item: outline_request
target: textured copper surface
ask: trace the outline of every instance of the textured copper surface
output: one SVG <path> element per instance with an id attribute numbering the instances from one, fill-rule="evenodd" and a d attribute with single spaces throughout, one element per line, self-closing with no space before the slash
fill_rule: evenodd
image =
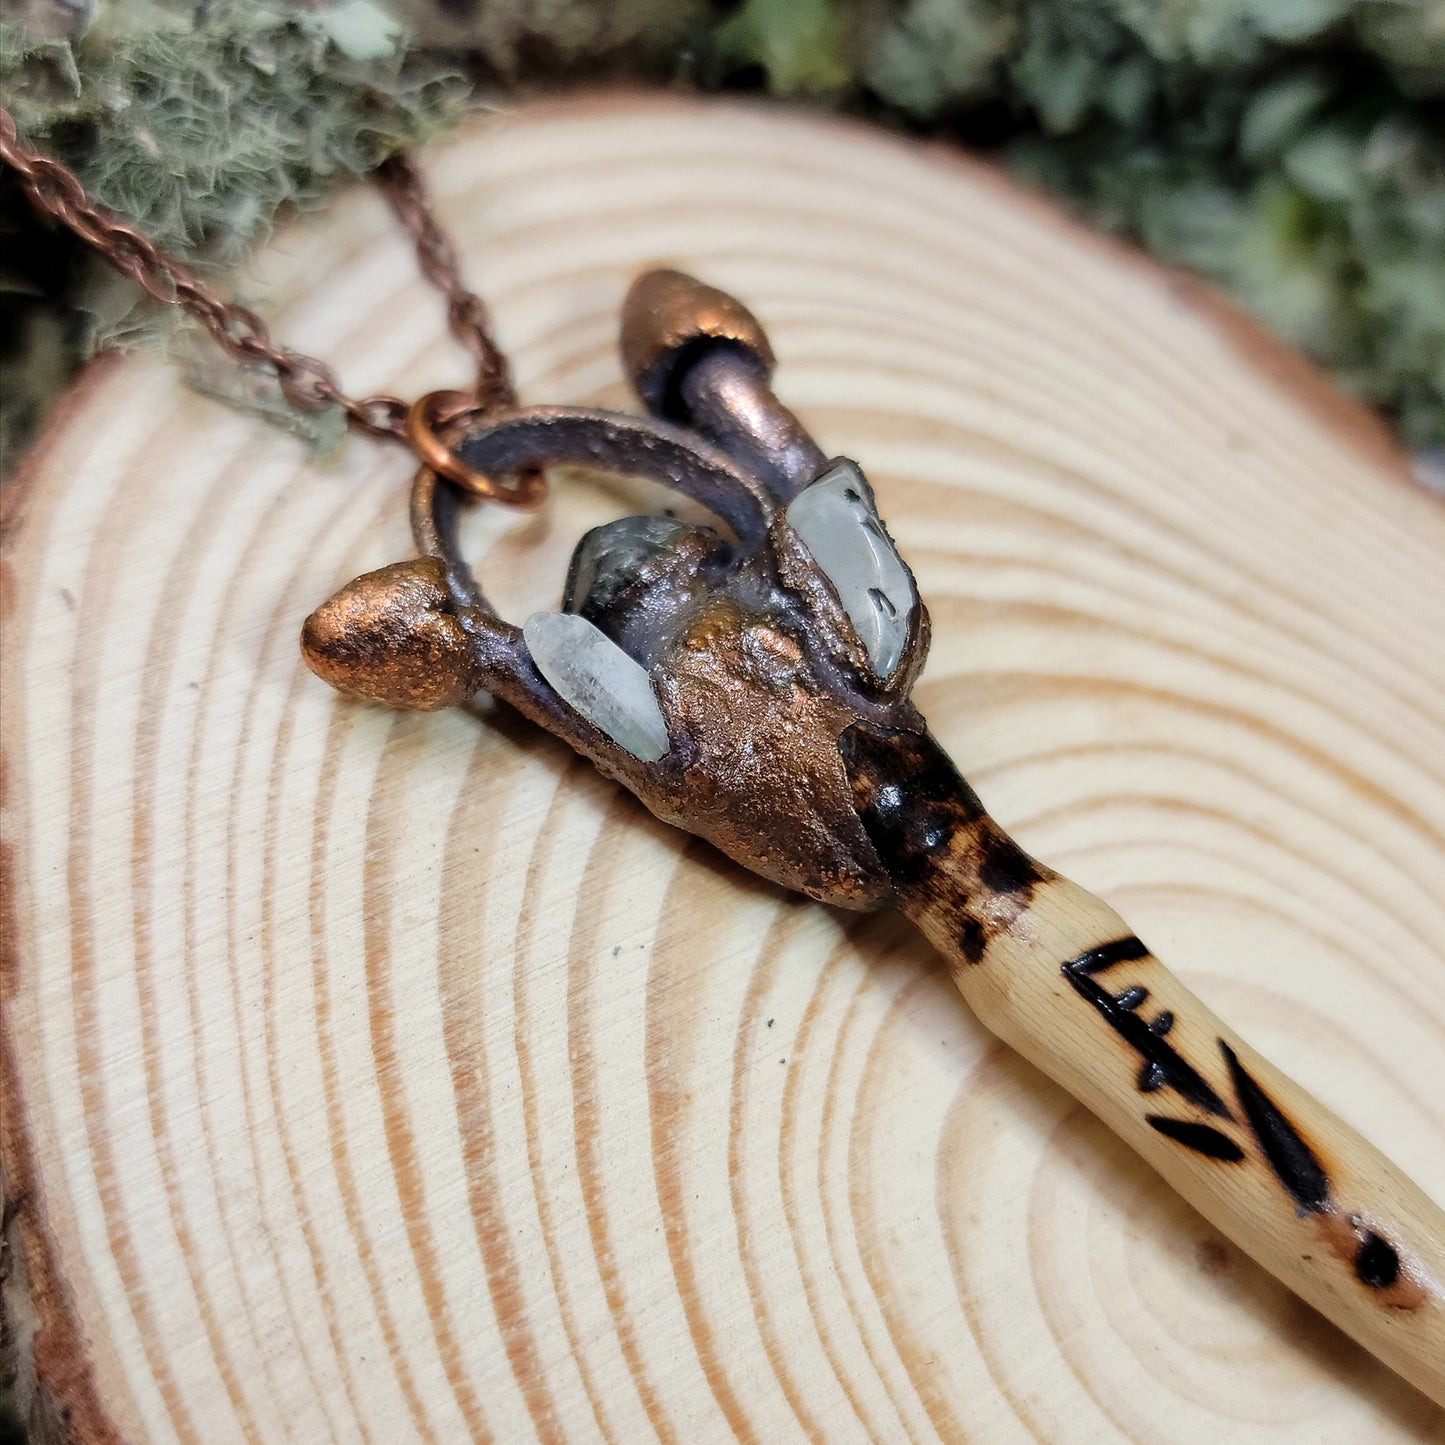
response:
<path id="1" fill-rule="evenodd" d="M 655 806 L 653 811 L 704 837 L 741 864 L 785 886 L 851 909 L 885 906 L 893 892 L 856 815 L 836 738 L 856 717 L 849 705 L 818 685 L 798 637 L 766 615 L 749 614 L 729 599 L 717 599 L 705 608 L 686 631 L 661 674 L 661 697 L 669 725 L 684 732 L 693 748 L 670 796 L 671 810 Z"/>
<path id="2" fill-rule="evenodd" d="M 486 492 L 430 466 L 420 470 L 412 494 L 412 522 L 422 562 L 382 570 L 352 583 L 308 620 L 302 648 L 312 669 L 345 691 L 407 707 L 442 707 L 482 688 L 511 703 L 627 786 L 659 817 L 705 838 L 737 861 L 774 881 L 847 908 L 877 908 L 892 901 L 894 886 L 863 830 L 838 742 L 855 723 L 920 730 L 908 692 L 927 647 L 927 618 L 920 604 L 911 618 L 903 662 L 889 681 L 875 677 L 838 597 L 782 516 L 787 497 L 824 465 L 821 452 L 766 386 L 773 356 L 757 323 L 740 303 L 679 273 L 653 271 L 634 285 L 623 320 L 623 355 L 656 414 L 652 419 L 579 408 L 537 407 L 478 416 L 461 396 L 427 399 L 444 434 L 437 446 L 485 481 L 553 463 L 577 463 L 658 480 L 698 501 L 724 523 L 727 532 L 679 524 L 659 532 L 635 555 L 627 533 L 596 534 L 579 546 L 568 603 L 648 669 L 672 746 L 660 761 L 642 763 L 560 699 L 535 668 L 518 629 L 494 613 L 459 549 L 454 523 L 468 496 Z M 670 421 L 672 367 L 697 342 L 714 343 L 683 387 L 698 427 Z M 605 556 L 610 545 L 628 560 L 624 575 L 609 574 L 602 596 L 589 594 L 581 556 Z M 418 414 L 429 433 L 434 420 L 425 405 Z"/>
<path id="3" fill-rule="evenodd" d="M 545 475 L 539 468 L 529 467 L 520 472 L 515 483 L 507 484 L 466 464 L 456 453 L 450 441 L 469 417 L 484 415 L 486 411 L 468 393 L 446 390 L 424 394 L 410 407 L 407 417 L 407 432 L 412 447 L 423 464 L 474 498 L 526 509 L 537 506 L 545 499 L 547 487 Z"/>
<path id="4" fill-rule="evenodd" d="M 307 618 L 300 639 L 304 657 L 312 671 L 342 692 L 406 709 L 429 710 L 458 705 L 468 700 L 481 686 L 480 668 L 470 642 L 453 613 L 442 561 L 431 556 L 390 565 L 355 579 Z"/>
<path id="5" fill-rule="evenodd" d="M 770 342 L 754 315 L 735 298 L 677 270 L 659 269 L 644 273 L 634 281 L 623 304 L 621 342 L 623 365 L 647 407 L 658 415 L 672 414 L 671 395 L 678 359 L 701 342 L 722 342 L 756 360 L 766 378 L 775 364 Z"/>

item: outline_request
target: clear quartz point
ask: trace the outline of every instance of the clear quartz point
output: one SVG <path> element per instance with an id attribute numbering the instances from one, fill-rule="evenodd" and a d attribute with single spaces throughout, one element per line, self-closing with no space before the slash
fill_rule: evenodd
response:
<path id="1" fill-rule="evenodd" d="M 883 528 L 863 474 L 854 463 L 844 460 L 833 464 L 793 499 L 786 512 L 790 525 L 833 586 L 865 650 L 876 677 L 888 681 L 901 661 L 917 596 L 912 579 Z"/>
<path id="2" fill-rule="evenodd" d="M 653 763 L 671 751 L 666 725 L 646 670 L 591 622 L 574 614 L 542 611 L 532 614 L 522 626 L 523 640 L 542 676 L 564 701 L 617 744 L 642 761 Z"/>

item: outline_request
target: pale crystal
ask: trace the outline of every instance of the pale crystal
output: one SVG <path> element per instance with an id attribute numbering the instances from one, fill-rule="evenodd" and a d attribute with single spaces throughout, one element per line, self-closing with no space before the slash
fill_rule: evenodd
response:
<path id="1" fill-rule="evenodd" d="M 594 625 L 578 615 L 539 611 L 528 618 L 522 628 L 524 642 L 543 677 L 572 708 L 624 749 L 642 761 L 651 762 L 663 757 L 671 750 L 666 726 L 646 670 Z"/>
<path id="2" fill-rule="evenodd" d="M 911 577 L 880 524 L 861 473 L 853 463 L 842 460 L 800 492 L 786 510 L 789 523 L 834 588 L 867 653 L 873 671 L 880 679 L 888 679 L 900 663 L 917 597 Z"/>

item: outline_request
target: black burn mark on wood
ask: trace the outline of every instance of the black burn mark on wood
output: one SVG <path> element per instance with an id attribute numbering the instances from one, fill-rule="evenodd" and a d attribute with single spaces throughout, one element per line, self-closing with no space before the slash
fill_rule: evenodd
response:
<path id="1" fill-rule="evenodd" d="M 1200 1073 L 1177 1052 L 1166 1038 L 1175 1020 L 1167 1009 L 1148 1022 L 1135 1011 L 1147 998 L 1147 990 L 1133 985 L 1116 996 L 1094 981 L 1092 975 L 1116 964 L 1148 956 L 1148 950 L 1135 935 L 1098 946 L 1064 963 L 1060 968 L 1072 987 L 1098 1010 L 1113 1029 L 1142 1059 L 1136 1086 L 1146 1094 L 1169 1086 L 1194 1105 L 1218 1117 L 1232 1117 L 1229 1108 Z"/>
<path id="2" fill-rule="evenodd" d="M 971 964 L 981 963 L 987 950 L 988 936 L 982 924 L 975 918 L 965 917 L 960 924 L 958 938 L 959 946 L 967 962 Z"/>
<path id="3" fill-rule="evenodd" d="M 839 747 L 853 791 L 854 804 L 865 832 L 895 884 L 904 888 L 926 882 L 958 832 L 973 829 L 985 814 L 980 801 L 930 735 L 893 730 L 856 722 L 840 736 Z"/>
<path id="4" fill-rule="evenodd" d="M 1002 832 L 994 831 L 982 841 L 978 866 L 978 878 L 985 888 L 996 894 L 1020 894 L 1028 896 L 1043 877 L 1037 865 Z"/>
<path id="5" fill-rule="evenodd" d="M 1207 1157 L 1227 1162 L 1238 1162 L 1244 1159 L 1244 1152 L 1234 1140 L 1212 1126 L 1158 1115 L 1145 1115 L 1147 1123 L 1159 1133 Z"/>
<path id="6" fill-rule="evenodd" d="M 917 908 L 949 913 L 960 956 L 969 964 L 982 963 L 991 939 L 1009 927 L 1028 907 L 1035 887 L 1049 875 L 988 818 L 981 802 L 931 735 L 855 723 L 839 737 L 839 748 L 849 778 L 860 823 L 894 886 Z"/>
<path id="7" fill-rule="evenodd" d="M 1137 936 L 1131 935 L 1099 946 L 1077 956 L 1063 966 L 1067 974 L 1091 975 L 1120 962 L 1135 960 L 1149 956 L 1149 950 Z M 1121 998 L 1136 991 L 1130 988 Z"/>
<path id="8" fill-rule="evenodd" d="M 1369 1288 L 1380 1290 L 1387 1289 L 1395 1284 L 1400 1274 L 1400 1259 L 1395 1247 L 1374 1231 L 1366 1231 L 1355 1257 L 1354 1266 L 1357 1277 Z"/>
<path id="9" fill-rule="evenodd" d="M 1330 1209 L 1330 1189 L 1328 1176 L 1319 1161 L 1282 1111 L 1243 1067 L 1233 1049 L 1221 1039 L 1219 1045 L 1228 1067 L 1236 1094 L 1247 1121 L 1269 1165 L 1302 1213 L 1324 1213 Z"/>
<path id="10" fill-rule="evenodd" d="M 1357 1214 L 1344 1217 L 1341 1206 L 1331 1198 L 1330 1180 L 1323 1165 L 1285 1114 L 1241 1064 L 1234 1050 L 1222 1039 L 1218 1042 L 1230 1073 L 1234 1091 L 1251 1130 L 1274 1174 L 1294 1201 L 1301 1217 L 1318 1216 L 1332 1251 L 1341 1260 L 1350 1263 L 1359 1282 L 1374 1293 L 1381 1307 L 1408 1310 L 1418 1309 L 1426 1298 L 1423 1289 L 1405 1272 L 1397 1246 L 1367 1226 Z"/>

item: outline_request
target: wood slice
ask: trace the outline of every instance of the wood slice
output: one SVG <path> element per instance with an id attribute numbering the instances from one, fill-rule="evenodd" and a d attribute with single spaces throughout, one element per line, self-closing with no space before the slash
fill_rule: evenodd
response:
<path id="1" fill-rule="evenodd" d="M 163 363 L 134 356 L 93 366 L 9 500 L 4 589 L 6 1311 L 37 1438 L 146 1441 L 909 1441 L 1386 1442 L 1439 1440 L 1443 1416 L 1248 1262 L 1070 1098 L 985 1035 L 924 943 L 896 918 L 844 916 L 769 888 L 665 827 L 553 742 L 508 715 L 401 715 L 337 698 L 300 665 L 300 619 L 347 577 L 407 555 L 405 455 L 358 439 L 323 465 L 290 438 L 187 391 Z M 936 641 L 917 698 L 988 806 L 1030 851 L 1106 896 L 1212 1007 L 1445 1201 L 1445 519 L 1364 416 L 1201 291 L 1091 237 L 979 166 L 853 127 L 736 105 L 596 98 L 509 115 L 425 157 L 439 201 L 530 399 L 632 408 L 615 355 L 619 302 L 645 265 L 674 263 L 745 298 L 773 335 L 780 391 L 828 450 L 861 459 L 933 613 Z M 242 283 L 283 339 L 336 363 L 350 388 L 416 394 L 464 373 L 394 218 L 363 188 L 277 240 Z M 556 603 L 570 547 L 586 525 L 660 503 L 661 493 L 573 473 L 538 517 L 482 510 L 470 522 L 480 572 L 508 616 Z"/>

